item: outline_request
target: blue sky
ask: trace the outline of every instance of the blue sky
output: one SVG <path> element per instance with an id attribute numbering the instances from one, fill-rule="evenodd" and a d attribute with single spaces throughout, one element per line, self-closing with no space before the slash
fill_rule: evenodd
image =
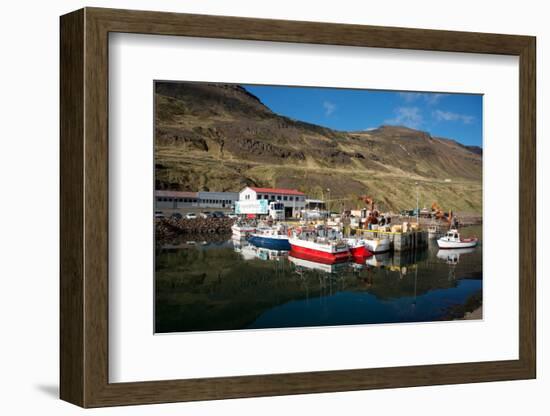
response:
<path id="1" fill-rule="evenodd" d="M 384 125 L 401 125 L 429 132 L 433 136 L 451 138 L 463 144 L 482 146 L 482 95 L 404 92 L 324 88 L 313 88 L 274 86 L 242 85 L 250 92 L 255 95 L 274 112 L 291 118 L 345 131 L 355 131 L 372 129 Z"/>

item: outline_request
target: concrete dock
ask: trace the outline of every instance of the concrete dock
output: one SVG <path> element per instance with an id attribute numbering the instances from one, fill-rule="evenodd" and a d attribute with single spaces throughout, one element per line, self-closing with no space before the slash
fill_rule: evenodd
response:
<path id="1" fill-rule="evenodd" d="M 427 247 L 428 245 L 428 232 L 423 230 L 412 230 L 405 232 L 390 232 L 374 230 L 356 230 L 366 236 L 379 237 L 386 237 L 390 239 L 392 243 L 392 250 L 398 252 L 412 250 Z"/>

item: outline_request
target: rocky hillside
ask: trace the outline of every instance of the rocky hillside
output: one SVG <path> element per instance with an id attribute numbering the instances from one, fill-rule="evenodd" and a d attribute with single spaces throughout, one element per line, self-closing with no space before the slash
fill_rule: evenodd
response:
<path id="1" fill-rule="evenodd" d="M 416 206 L 415 182 L 419 183 L 421 204 L 429 206 L 435 200 L 442 206 L 464 211 L 481 212 L 481 191 L 482 157 L 480 148 L 465 146 L 453 140 L 431 136 L 425 132 L 397 126 L 383 126 L 375 130 L 356 132 L 342 132 L 295 120 L 274 113 L 256 97 L 237 85 L 161 82 L 156 84 L 156 137 L 155 156 L 157 189 L 238 191 L 247 185 L 274 187 L 295 187 L 305 192 L 311 197 L 324 197 L 329 187 L 332 208 L 337 209 L 344 205 L 350 208 L 361 206 L 356 197 L 365 194 L 373 195 L 383 209 L 397 210 Z"/>

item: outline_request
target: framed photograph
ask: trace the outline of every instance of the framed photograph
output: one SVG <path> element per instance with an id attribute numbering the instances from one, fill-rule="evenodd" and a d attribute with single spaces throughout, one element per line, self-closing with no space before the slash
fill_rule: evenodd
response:
<path id="1" fill-rule="evenodd" d="M 536 217 L 535 204 L 535 37 L 90 8 L 86 8 L 61 17 L 61 399 L 85 407 L 92 407 L 523 379 L 536 377 L 535 288 Z"/>

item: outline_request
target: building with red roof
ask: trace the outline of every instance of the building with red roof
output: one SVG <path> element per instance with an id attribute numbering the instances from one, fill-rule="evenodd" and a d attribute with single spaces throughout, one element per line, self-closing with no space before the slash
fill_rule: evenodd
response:
<path id="1" fill-rule="evenodd" d="M 284 205 L 285 217 L 298 217 L 305 207 L 306 194 L 296 189 L 278 188 L 250 187 L 245 187 L 239 194 L 239 200 L 249 205 L 253 201 L 267 200 L 268 203 L 275 202 L 279 202 Z"/>
<path id="2" fill-rule="evenodd" d="M 295 189 L 277 188 L 266 188 L 254 187 L 250 187 L 248 188 L 253 190 L 257 193 L 263 194 L 286 195 L 294 195 L 305 196 L 305 194 Z"/>

